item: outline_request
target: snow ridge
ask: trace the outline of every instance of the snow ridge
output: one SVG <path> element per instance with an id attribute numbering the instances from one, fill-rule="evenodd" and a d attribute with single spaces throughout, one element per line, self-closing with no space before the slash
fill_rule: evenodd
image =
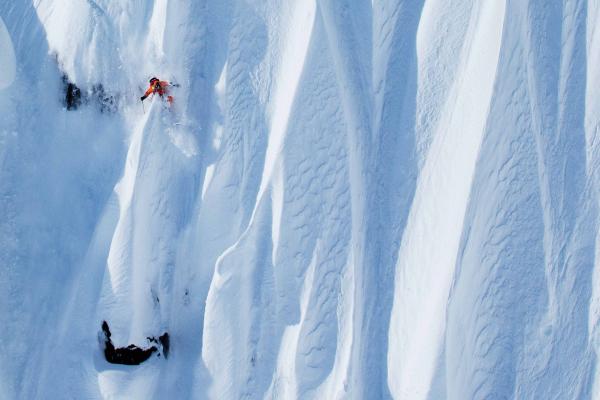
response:
<path id="1" fill-rule="evenodd" d="M 0 398 L 232 399 L 245 398 L 376 399 L 566 398 L 599 399 L 600 275 L 597 261 L 600 147 L 599 3 L 595 0 L 528 1 L 440 0 L 340 1 L 38 0 L 30 2 L 0 2 L 0 292 L 6 296 L 0 303 Z M 102 320 L 109 321 L 116 345 L 148 345 L 147 338 L 168 331 L 172 340 L 169 360 L 155 356 L 136 368 L 106 363 L 97 336 Z M 91 99 L 67 111 L 64 89 L 70 81 L 90 99 L 99 84 L 117 104 L 115 112 L 99 109 Z M 138 101 L 152 75 L 178 83 L 171 108 L 158 95 L 142 104 Z"/>

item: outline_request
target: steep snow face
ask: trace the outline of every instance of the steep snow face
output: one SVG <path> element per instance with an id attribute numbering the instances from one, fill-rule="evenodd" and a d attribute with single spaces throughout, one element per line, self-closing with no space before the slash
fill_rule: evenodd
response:
<path id="1" fill-rule="evenodd" d="M 15 78 L 16 72 L 16 61 L 12 41 L 4 23 L 1 17 L 0 19 L 0 64 L 2 67 L 2 73 L 0 77 L 0 89 L 3 89 L 11 85 Z"/>
<path id="2" fill-rule="evenodd" d="M 565 398 L 600 399 L 600 282 L 598 209 L 600 197 L 600 35 L 599 1 L 497 0 L 296 1 L 38 0 L 0 3 L 0 175 L 0 385 L 2 398 L 213 399 L 261 398 L 374 399 Z M 139 367 L 107 364 L 97 338 L 102 320 L 109 321 L 115 346 L 148 345 L 147 338 L 168 331 L 172 340 L 169 358 L 154 356 Z M 139 104 L 150 76 L 179 83 L 171 109 L 157 96 Z M 82 105 L 68 111 L 64 101 L 68 81 L 81 88 Z M 103 109 L 98 87 L 115 108 Z"/>

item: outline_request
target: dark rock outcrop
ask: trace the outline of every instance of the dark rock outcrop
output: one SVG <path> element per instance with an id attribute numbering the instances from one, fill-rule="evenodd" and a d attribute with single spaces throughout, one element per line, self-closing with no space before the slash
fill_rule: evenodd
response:
<path id="1" fill-rule="evenodd" d="M 107 322 L 103 320 L 102 327 L 104 346 L 104 354 L 107 361 L 114 364 L 133 365 L 138 365 L 150 358 L 153 353 L 159 351 L 158 344 L 162 349 L 162 354 L 166 357 L 168 356 L 169 346 L 169 336 L 166 332 L 157 339 L 153 337 L 149 337 L 148 340 L 157 344 L 157 346 L 153 345 L 147 348 L 142 348 L 132 344 L 126 347 L 115 347 L 111 339 L 111 333 Z"/>

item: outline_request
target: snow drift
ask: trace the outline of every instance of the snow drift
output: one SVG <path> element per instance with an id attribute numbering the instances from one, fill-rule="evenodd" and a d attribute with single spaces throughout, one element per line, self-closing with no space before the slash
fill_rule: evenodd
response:
<path id="1" fill-rule="evenodd" d="M 0 327 L 0 385 L 2 398 L 125 398 L 129 399 L 346 398 L 445 399 L 518 398 L 599 399 L 600 285 L 598 208 L 600 197 L 600 67 L 600 3 L 596 0 L 555 1 L 414 0 L 378 1 L 291 1 L 47 0 L 0 2 L 0 76 Z M 138 367 L 107 364 L 96 336 L 103 319 L 109 323 L 116 348 L 169 332 L 169 360 L 154 355 Z M 142 106 L 139 99 L 152 75 L 180 83 L 170 110 L 158 96 Z M 78 107 L 66 107 L 65 88 L 69 84 L 82 94 Z"/>

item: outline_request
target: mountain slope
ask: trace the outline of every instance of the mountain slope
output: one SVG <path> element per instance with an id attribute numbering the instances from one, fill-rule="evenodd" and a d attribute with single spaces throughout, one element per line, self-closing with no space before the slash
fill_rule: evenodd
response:
<path id="1" fill-rule="evenodd" d="M 16 51 L 16 79 L 0 92 L 0 249 L 0 326 L 0 384 L 5 398 L 386 398 L 409 399 L 521 398 L 598 398 L 597 354 L 600 350 L 600 279 L 596 260 L 600 107 L 598 1 L 378 1 L 227 1 L 47 0 L 0 3 L 0 14 Z M 104 360 L 97 337 L 102 320 L 109 321 L 116 345 L 145 344 L 146 337 L 170 332 L 170 359 L 154 357 L 138 367 L 114 366 Z M 149 76 L 179 82 L 172 110 L 157 97 L 138 104 Z M 83 93 L 78 108 L 64 104 L 69 82 Z"/>

